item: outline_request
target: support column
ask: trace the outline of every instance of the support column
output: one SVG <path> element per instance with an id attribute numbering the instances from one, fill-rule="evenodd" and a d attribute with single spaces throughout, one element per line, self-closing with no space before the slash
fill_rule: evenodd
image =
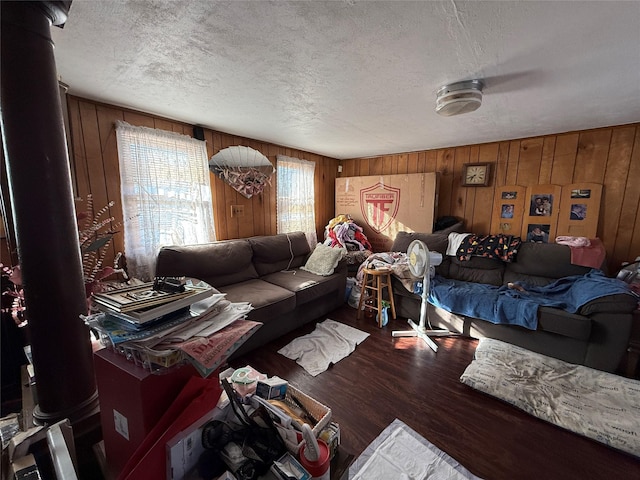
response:
<path id="1" fill-rule="evenodd" d="M 21 266 L 35 373 L 38 404 L 34 412 L 34 420 L 40 424 L 50 424 L 67 417 L 74 424 L 94 414 L 98 408 L 98 403 L 89 330 L 78 316 L 87 312 L 74 202 L 55 62 L 50 30 L 51 26 L 65 24 L 71 1 L 53 1 L 13 2 L 1 1 L 0 111 L 2 122 L 2 134 L 11 206 L 14 219 L 19 261 Z"/>

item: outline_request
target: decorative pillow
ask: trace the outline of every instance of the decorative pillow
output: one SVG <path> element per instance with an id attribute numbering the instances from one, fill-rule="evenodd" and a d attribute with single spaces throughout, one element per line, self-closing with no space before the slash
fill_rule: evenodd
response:
<path id="1" fill-rule="evenodd" d="M 304 266 L 300 267 L 301 269 L 317 275 L 326 276 L 332 275 L 335 269 L 345 252 L 345 249 L 341 248 L 329 247 L 319 242 Z"/>

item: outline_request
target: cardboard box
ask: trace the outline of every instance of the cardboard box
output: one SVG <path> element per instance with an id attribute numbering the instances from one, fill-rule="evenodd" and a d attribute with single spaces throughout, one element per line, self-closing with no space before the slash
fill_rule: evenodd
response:
<path id="1" fill-rule="evenodd" d="M 95 372 L 100 401 L 100 412 L 106 458 L 112 475 L 117 476 L 134 452 L 182 390 L 190 377 L 199 375 L 193 366 L 186 364 L 161 375 L 157 375 L 129 361 L 123 356 L 105 347 L 94 354 Z"/>
<path id="2" fill-rule="evenodd" d="M 32 454 L 28 454 L 17 459 L 12 462 L 12 479 L 19 480 L 39 480 L 42 478 L 38 469 L 34 456 Z"/>
<path id="3" fill-rule="evenodd" d="M 422 173 L 418 174 L 384 175 L 336 178 L 336 187 L 335 215 L 349 214 L 357 224 L 361 226 L 370 243 L 374 252 L 382 252 L 389 251 L 397 233 L 401 231 L 431 233 L 433 228 L 435 213 L 437 208 L 438 178 L 436 173 Z"/>
<path id="4" fill-rule="evenodd" d="M 181 480 L 189 475 L 196 467 L 200 456 L 204 453 L 205 449 L 202 443 L 202 434 L 204 426 L 210 421 L 216 419 L 224 419 L 228 413 L 226 408 L 230 403 L 224 391 L 216 407 L 186 429 L 180 432 L 172 438 L 166 443 L 167 465 L 167 480 Z"/>
<path id="5" fill-rule="evenodd" d="M 288 385 L 288 382 L 278 377 L 273 377 L 262 380 L 258 380 L 255 394 L 265 399 L 283 399 L 285 398 Z"/>

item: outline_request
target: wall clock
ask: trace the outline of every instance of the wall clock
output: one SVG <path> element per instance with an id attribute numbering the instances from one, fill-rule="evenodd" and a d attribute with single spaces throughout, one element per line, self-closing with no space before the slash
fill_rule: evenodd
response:
<path id="1" fill-rule="evenodd" d="M 475 163 L 471 164 L 464 164 L 462 174 L 462 186 L 488 186 L 490 179 L 490 163 Z"/>

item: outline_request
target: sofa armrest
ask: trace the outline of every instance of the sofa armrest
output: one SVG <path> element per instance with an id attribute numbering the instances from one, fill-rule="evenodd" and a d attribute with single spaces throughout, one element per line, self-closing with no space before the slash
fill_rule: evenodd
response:
<path id="1" fill-rule="evenodd" d="M 627 350 L 632 324 L 632 313 L 598 313 L 591 316 L 592 324 L 592 328 L 584 363 L 587 366 L 601 370 L 612 372 L 616 371 L 620 363 L 622 357 Z"/>
<path id="2" fill-rule="evenodd" d="M 614 295 L 609 295 L 592 300 L 581 307 L 577 313 L 586 316 L 591 316 L 598 313 L 631 313 L 636 308 L 637 300 L 632 295 L 620 294 L 616 294 Z"/>

